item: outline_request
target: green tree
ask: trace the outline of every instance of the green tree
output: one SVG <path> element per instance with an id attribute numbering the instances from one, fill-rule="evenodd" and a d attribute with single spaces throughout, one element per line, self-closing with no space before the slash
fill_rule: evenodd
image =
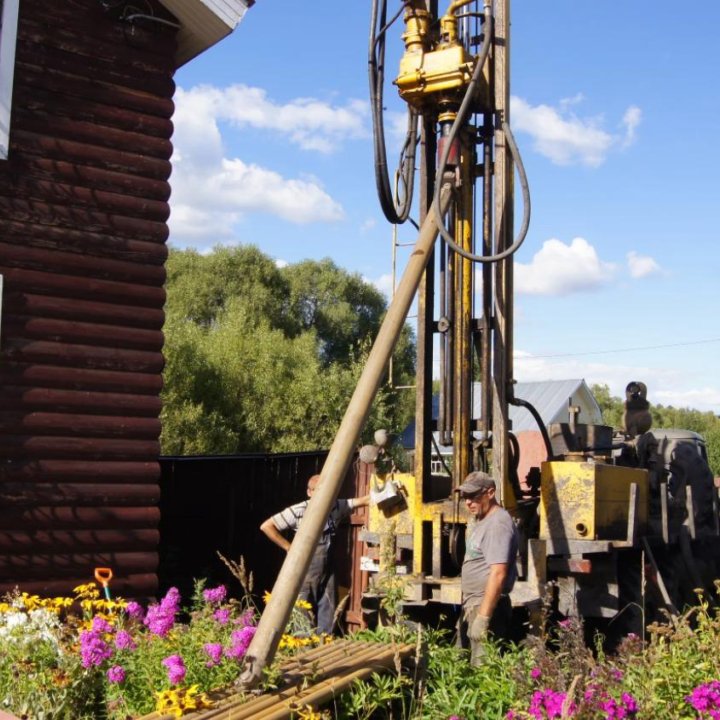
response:
<path id="1" fill-rule="evenodd" d="M 321 449 L 330 445 L 350 399 L 385 310 L 384 298 L 376 289 L 328 261 L 300 263 L 297 273 L 290 267 L 279 270 L 273 261 L 255 248 L 220 248 L 205 256 L 192 251 L 172 251 L 168 265 L 165 379 L 162 447 L 165 454 L 197 454 L 263 451 L 274 452 Z M 398 431 L 408 423 L 412 397 L 383 384 L 372 408 L 365 439 L 379 426 Z M 413 337 L 409 330 L 403 334 L 396 355 L 396 374 L 405 382 L 412 376 Z"/>
<path id="2" fill-rule="evenodd" d="M 624 410 L 624 406 L 623 402 L 620 398 L 612 396 L 608 385 L 604 384 L 592 384 L 591 391 L 601 409 L 602 415 L 603 423 L 616 429 L 620 429 L 622 425 L 622 418 Z"/>

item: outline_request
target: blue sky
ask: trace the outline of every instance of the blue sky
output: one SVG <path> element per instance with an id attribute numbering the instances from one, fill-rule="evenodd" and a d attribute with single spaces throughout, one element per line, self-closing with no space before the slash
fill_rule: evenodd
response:
<path id="1" fill-rule="evenodd" d="M 605 383 L 619 396 L 629 380 L 644 380 L 652 402 L 720 412 L 720 386 L 716 358 L 720 350 L 720 322 L 716 311 L 720 265 L 720 200 L 718 191 L 720 94 L 718 90 L 720 3 L 705 3 L 685 13 L 666 0 L 634 0 L 616 5 L 578 0 L 512 0 L 511 121 L 529 176 L 533 213 L 528 237 L 516 257 L 515 376 L 520 381 L 582 377 L 589 383 Z M 171 244 L 206 250 L 217 244 L 254 243 L 280 263 L 328 257 L 388 292 L 390 285 L 392 230 L 382 216 L 375 191 L 367 83 L 368 0 L 334 1 L 258 0 L 233 34 L 177 71 Z M 388 79 L 386 96 L 390 159 L 394 162 L 405 111 Z M 388 41 L 388 76 L 392 76 L 402 47 L 399 26 Z M 402 227 L 398 239 L 412 242 L 411 228 Z M 401 269 L 408 251 L 400 248 Z"/>

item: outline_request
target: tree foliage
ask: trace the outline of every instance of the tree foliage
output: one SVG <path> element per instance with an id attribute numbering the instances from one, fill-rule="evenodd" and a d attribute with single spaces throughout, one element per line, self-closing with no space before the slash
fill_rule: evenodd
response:
<path id="1" fill-rule="evenodd" d="M 281 268 L 255 247 L 217 248 L 206 256 L 191 250 L 171 251 L 168 265 L 162 450 L 166 454 L 207 454 L 253 452 L 295 452 L 329 447 L 345 411 L 386 308 L 383 295 L 357 275 L 344 271 L 329 260 L 303 262 Z M 411 398 L 384 384 L 372 408 L 366 433 L 369 437 L 378 426 L 398 432 L 408 423 Z M 404 384 L 412 378 L 414 357 L 412 333 L 406 328 L 395 354 L 395 372 Z"/>
<path id="2" fill-rule="evenodd" d="M 716 476 L 720 475 L 720 418 L 712 412 L 705 412 L 688 408 L 676 408 L 672 406 L 654 405 L 650 403 L 650 410 L 653 421 L 652 428 L 672 428 L 688 430 L 698 433 L 704 437 L 707 446 L 709 463 L 711 469 Z M 622 417 L 624 410 L 624 402 L 621 398 L 612 396 L 607 385 L 594 384 L 590 389 L 601 408 L 604 423 L 618 429 L 622 427 Z"/>

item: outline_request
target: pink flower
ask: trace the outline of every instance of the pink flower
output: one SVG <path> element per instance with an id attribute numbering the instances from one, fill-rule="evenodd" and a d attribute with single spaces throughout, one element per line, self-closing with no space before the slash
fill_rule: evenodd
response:
<path id="1" fill-rule="evenodd" d="M 83 667 L 88 668 L 94 666 L 99 666 L 112 655 L 112 648 L 104 641 L 99 632 L 93 630 L 87 631 L 81 632 L 80 639 L 80 650 Z"/>
<path id="2" fill-rule="evenodd" d="M 230 616 L 230 610 L 226 608 L 220 608 L 215 610 L 213 614 L 214 619 L 221 625 L 225 625 L 229 622 Z"/>
<path id="3" fill-rule="evenodd" d="M 143 620 L 145 615 L 144 610 L 140 604 L 134 601 L 130 601 L 125 608 L 125 612 L 132 618 L 141 621 Z"/>
<path id="4" fill-rule="evenodd" d="M 210 604 L 218 604 L 224 601 L 227 595 L 227 591 L 224 585 L 220 585 L 215 588 L 210 588 L 203 591 L 203 597 L 206 602 Z"/>
<path id="5" fill-rule="evenodd" d="M 540 678 L 542 674 L 542 672 L 539 667 L 535 667 L 531 670 L 530 675 L 533 680 L 536 680 Z"/>
<path id="6" fill-rule="evenodd" d="M 137 646 L 129 632 L 124 630 L 121 630 L 116 633 L 115 640 L 115 645 L 116 649 L 121 650 L 135 650 Z"/>
<path id="7" fill-rule="evenodd" d="M 225 654 L 229 657 L 238 660 L 243 658 L 256 631 L 256 627 L 252 626 L 247 626 L 241 629 L 233 631 L 231 635 L 231 643 L 230 647 L 226 649 Z"/>
<path id="8" fill-rule="evenodd" d="M 208 643 L 204 645 L 204 649 L 210 659 L 206 664 L 207 667 L 212 667 L 220 663 L 222 658 L 223 648 L 221 643 Z"/>
<path id="9" fill-rule="evenodd" d="M 118 665 L 114 665 L 107 670 L 107 678 L 109 683 L 119 684 L 124 682 L 126 678 L 126 672 L 123 667 Z"/>
<path id="10" fill-rule="evenodd" d="M 92 619 L 92 631 L 99 633 L 111 633 L 113 629 L 111 625 L 104 619 L 101 617 L 97 616 Z"/>
<path id="11" fill-rule="evenodd" d="M 179 684 L 183 682 L 186 674 L 186 668 L 183 660 L 181 656 L 176 654 L 163 659 L 162 664 L 167 668 L 168 678 L 171 684 Z"/>

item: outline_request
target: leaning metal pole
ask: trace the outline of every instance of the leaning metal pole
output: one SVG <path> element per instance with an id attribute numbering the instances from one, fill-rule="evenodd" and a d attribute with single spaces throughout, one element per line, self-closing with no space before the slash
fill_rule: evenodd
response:
<path id="1" fill-rule="evenodd" d="M 245 658 L 245 668 L 240 677 L 240 684 L 245 689 L 254 688 L 261 679 L 263 670 L 273 659 L 329 513 L 336 499 L 355 450 L 357 442 L 401 332 L 438 233 L 435 212 L 429 212 L 420 228 L 417 241 L 378 334 L 321 472 L 321 480 L 309 503 L 301 524 L 292 542 Z M 450 184 L 445 184 L 442 189 L 440 198 L 441 216 L 445 213 L 450 197 Z"/>

